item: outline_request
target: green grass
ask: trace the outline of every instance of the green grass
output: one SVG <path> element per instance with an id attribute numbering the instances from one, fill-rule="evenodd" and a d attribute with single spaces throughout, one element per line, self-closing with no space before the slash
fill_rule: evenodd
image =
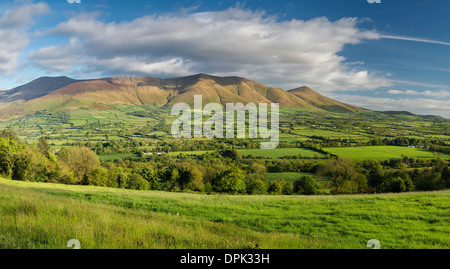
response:
<path id="1" fill-rule="evenodd" d="M 303 176 L 310 176 L 316 179 L 317 180 L 314 174 L 310 173 L 292 172 L 283 172 L 279 173 L 266 173 L 266 175 L 268 182 L 275 181 L 273 180 L 285 179 L 286 182 L 290 182 L 292 183 L 298 179 Z"/>
<path id="2" fill-rule="evenodd" d="M 380 160 L 384 160 L 398 158 L 402 158 L 404 155 L 410 158 L 421 159 L 429 159 L 436 158 L 435 153 L 425 149 L 391 146 L 363 146 L 361 147 L 352 147 L 330 148 L 324 148 L 324 150 L 336 155 L 338 155 L 342 157 L 346 157 L 359 160 L 373 159 Z M 445 159 L 450 159 L 450 155 L 446 154 L 436 154 Z"/>
<path id="3" fill-rule="evenodd" d="M 305 157 L 308 156 L 313 158 L 316 154 L 318 157 L 322 157 L 323 155 L 322 153 L 316 152 L 312 150 L 301 148 L 277 148 L 275 149 L 249 149 L 239 150 L 240 153 L 245 156 L 249 155 L 260 156 L 268 158 L 279 158 L 287 156 L 292 156 L 301 154 Z"/>
<path id="4" fill-rule="evenodd" d="M 73 186 L 45 183 L 34 183 L 0 180 L 0 211 L 2 218 L 0 225 L 0 248 L 63 248 L 69 239 L 78 239 L 84 248 L 246 248 L 258 245 L 265 248 L 364 248 L 369 239 L 378 239 L 383 249 L 400 248 L 450 248 L 450 191 L 375 195 L 321 196 L 269 196 L 213 195 L 124 190 L 87 186 Z"/>

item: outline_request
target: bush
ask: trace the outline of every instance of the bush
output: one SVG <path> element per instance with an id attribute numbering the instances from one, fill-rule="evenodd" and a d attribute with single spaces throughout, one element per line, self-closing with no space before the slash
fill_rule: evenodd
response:
<path id="1" fill-rule="evenodd" d="M 293 192 L 294 188 L 293 183 L 289 182 L 284 182 L 286 183 L 282 184 L 283 190 L 282 188 L 282 193 L 285 195 L 289 195 L 293 194 L 294 190 Z M 282 179 L 283 181 L 285 180 L 283 179 Z"/>
<path id="2" fill-rule="evenodd" d="M 397 177 L 389 180 L 385 185 L 386 186 L 384 191 L 387 192 L 397 192 L 397 193 L 406 191 L 406 185 L 404 181 L 401 177 Z"/>
<path id="3" fill-rule="evenodd" d="M 268 191 L 270 194 L 277 195 L 281 195 L 283 191 L 283 187 L 279 180 L 275 180 L 270 183 Z"/>
<path id="4" fill-rule="evenodd" d="M 299 194 L 313 195 L 317 193 L 316 183 L 315 179 L 310 176 L 302 176 L 294 182 L 294 193 Z"/>

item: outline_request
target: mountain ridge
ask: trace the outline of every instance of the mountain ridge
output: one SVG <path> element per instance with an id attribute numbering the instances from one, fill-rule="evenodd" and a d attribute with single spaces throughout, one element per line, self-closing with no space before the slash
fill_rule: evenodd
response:
<path id="1" fill-rule="evenodd" d="M 227 103 L 278 103 L 283 107 L 301 108 L 316 111 L 327 111 L 341 113 L 365 113 L 374 111 L 341 102 L 322 95 L 306 86 L 288 90 L 267 86 L 255 81 L 246 78 L 235 76 L 222 77 L 200 73 L 187 76 L 171 78 L 160 78 L 148 76 L 136 77 L 129 77 L 119 76 L 94 79 L 73 79 L 65 76 L 53 77 L 41 77 L 12 89 L 0 92 L 0 118 L 14 117 L 38 111 L 65 110 L 94 107 L 104 107 L 105 109 L 114 105 L 147 105 L 166 106 L 170 107 L 177 103 L 182 102 L 193 105 L 194 95 L 201 94 L 204 104 L 214 102 L 223 106 Z"/>

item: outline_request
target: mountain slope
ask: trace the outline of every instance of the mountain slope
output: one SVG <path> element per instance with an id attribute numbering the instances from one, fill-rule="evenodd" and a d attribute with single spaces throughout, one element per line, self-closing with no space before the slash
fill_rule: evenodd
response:
<path id="1" fill-rule="evenodd" d="M 218 103 L 224 106 L 228 103 L 277 103 L 281 106 L 319 111 L 327 110 L 337 112 L 362 112 L 367 110 L 339 102 L 323 96 L 307 87 L 303 87 L 288 91 L 278 88 L 270 87 L 251 80 L 239 77 L 220 77 L 203 74 L 182 77 L 165 79 L 150 77 L 114 77 L 86 80 L 76 80 L 66 77 L 58 77 L 52 78 L 46 77 L 40 78 L 22 86 L 0 93 L 0 118 L 14 117 L 37 111 L 57 111 L 84 108 L 100 108 L 105 109 L 110 108 L 114 105 L 140 105 L 172 106 L 177 103 L 182 102 L 192 105 L 194 100 L 194 95 L 202 95 L 203 105 L 213 102 Z"/>
<path id="2" fill-rule="evenodd" d="M 41 97 L 53 91 L 78 81 L 64 76 L 60 77 L 42 77 L 34 80 L 28 83 L 10 90 L 6 91 L 0 91 L 0 102 L 4 103 L 18 101 L 20 100 L 27 101 Z"/>
<path id="3" fill-rule="evenodd" d="M 343 113 L 352 112 L 368 112 L 368 110 L 351 105 L 337 101 L 333 99 L 324 96 L 314 91 L 308 87 L 305 86 L 298 88 L 287 91 L 303 100 L 309 104 L 327 111 Z"/>
<path id="4" fill-rule="evenodd" d="M 313 105 L 279 88 L 273 88 L 241 77 L 218 77 L 201 74 L 191 76 L 168 79 L 162 79 L 150 77 L 114 77 L 92 80 L 76 81 L 53 91 L 43 96 L 29 101 L 20 106 L 26 110 L 44 108 L 49 110 L 60 109 L 75 109 L 81 107 L 88 107 L 100 104 L 113 105 L 146 105 L 151 104 L 172 106 L 177 103 L 184 102 L 193 105 L 194 95 L 202 95 L 203 104 L 214 102 L 224 105 L 228 103 L 280 103 L 280 106 L 321 110 Z"/>

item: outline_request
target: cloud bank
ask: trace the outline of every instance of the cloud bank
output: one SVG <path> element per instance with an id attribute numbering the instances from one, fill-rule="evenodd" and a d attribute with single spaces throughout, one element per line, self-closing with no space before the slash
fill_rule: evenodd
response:
<path id="1" fill-rule="evenodd" d="M 335 21 L 331 21 L 323 17 L 305 21 L 297 20 L 281 21 L 262 12 L 256 12 L 236 7 L 224 11 L 183 14 L 169 14 L 140 17 L 130 21 L 112 22 L 103 22 L 99 13 L 82 14 L 65 21 L 40 35 L 66 37 L 70 40 L 63 45 L 45 47 L 30 53 L 29 58 L 33 65 L 43 69 L 58 72 L 68 72 L 75 69 L 85 74 L 104 75 L 114 74 L 129 75 L 154 75 L 167 77 L 193 74 L 202 72 L 218 75 L 237 75 L 287 89 L 308 85 L 321 91 L 373 89 L 391 84 L 387 79 L 374 75 L 358 66 L 346 64 L 346 59 L 339 55 L 345 46 L 358 44 L 367 40 L 381 38 L 376 32 L 359 30 L 357 18 L 345 18 Z"/>
<path id="2" fill-rule="evenodd" d="M 20 58 L 22 53 L 29 45 L 29 34 L 26 30 L 31 23 L 33 17 L 48 13 L 50 10 L 46 3 L 40 3 L 23 5 L 17 8 L 7 10 L 0 18 L 0 76 L 8 75 L 18 67 Z"/>

